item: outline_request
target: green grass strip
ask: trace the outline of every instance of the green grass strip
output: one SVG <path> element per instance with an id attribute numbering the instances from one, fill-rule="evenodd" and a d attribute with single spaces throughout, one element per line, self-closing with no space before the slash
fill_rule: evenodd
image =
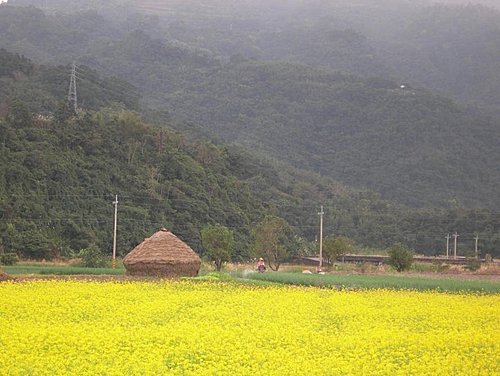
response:
<path id="1" fill-rule="evenodd" d="M 373 289 L 378 288 L 401 289 L 426 290 L 437 290 L 451 292 L 467 291 L 489 293 L 500 293 L 500 282 L 485 280 L 466 280 L 447 278 L 431 278 L 408 276 L 379 275 L 333 274 L 326 275 L 277 272 L 268 272 L 262 274 L 256 273 L 252 273 L 246 276 L 246 278 L 256 280 L 287 284 L 310 286 L 337 288 L 362 288 Z"/>
<path id="2" fill-rule="evenodd" d="M 11 275 L 120 275 L 125 274 L 125 268 L 120 268 L 115 269 L 109 268 L 91 268 L 72 266 L 55 266 L 17 265 L 12 266 L 3 266 L 2 269 L 7 273 Z"/>

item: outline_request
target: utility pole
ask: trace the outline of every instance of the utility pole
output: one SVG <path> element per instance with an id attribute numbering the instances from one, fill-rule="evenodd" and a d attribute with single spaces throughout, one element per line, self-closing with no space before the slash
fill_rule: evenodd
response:
<path id="1" fill-rule="evenodd" d="M 448 233 L 445 238 L 446 238 L 447 242 L 446 243 L 446 258 L 449 258 L 449 246 L 450 234 Z"/>
<path id="2" fill-rule="evenodd" d="M 323 259 L 322 251 L 323 229 L 323 217 L 324 215 L 323 206 L 321 206 L 321 211 L 317 214 L 320 215 L 320 227 L 319 246 L 319 267 L 318 272 L 321 272 L 322 267 L 322 263 Z"/>
<path id="3" fill-rule="evenodd" d="M 117 215 L 118 201 L 118 197 L 116 194 L 115 199 L 113 203 L 115 207 L 114 214 L 114 222 L 113 241 L 113 247 L 112 264 L 112 268 L 115 269 L 116 267 L 116 249 L 117 229 Z"/>
<path id="4" fill-rule="evenodd" d="M 76 115 L 78 107 L 77 98 L 76 76 L 76 65 L 73 61 L 72 68 L 70 79 L 70 83 L 68 93 L 68 104 L 73 110 Z"/>
<path id="5" fill-rule="evenodd" d="M 458 258 L 457 257 L 457 238 L 460 236 L 455 232 L 454 236 L 453 234 L 454 240 L 454 259 Z"/>
<path id="6" fill-rule="evenodd" d="M 475 241 L 475 258 L 478 259 L 478 240 L 479 238 L 477 232 L 474 239 Z"/>

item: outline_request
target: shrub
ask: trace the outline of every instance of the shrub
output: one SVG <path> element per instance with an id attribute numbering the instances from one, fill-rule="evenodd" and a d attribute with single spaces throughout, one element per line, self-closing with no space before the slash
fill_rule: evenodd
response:
<path id="1" fill-rule="evenodd" d="M 16 264 L 18 262 L 18 258 L 16 253 L 2 253 L 4 254 L 0 254 L 0 265 L 4 265 L 8 266 Z"/>
<path id="2" fill-rule="evenodd" d="M 413 262 L 413 253 L 407 246 L 400 243 L 397 243 L 391 247 L 388 251 L 389 258 L 388 263 L 393 267 L 399 272 L 401 272 L 410 268 Z"/>
<path id="3" fill-rule="evenodd" d="M 81 266 L 85 267 L 94 268 L 101 268 L 109 266 L 109 262 L 108 258 L 104 256 L 96 245 L 93 244 L 88 247 L 80 250 L 78 256 L 81 260 Z"/>
<path id="4" fill-rule="evenodd" d="M 468 259 L 466 266 L 465 264 L 465 269 L 473 272 L 479 270 L 481 267 L 481 262 L 478 260 L 474 258 L 469 258 L 471 259 Z"/>

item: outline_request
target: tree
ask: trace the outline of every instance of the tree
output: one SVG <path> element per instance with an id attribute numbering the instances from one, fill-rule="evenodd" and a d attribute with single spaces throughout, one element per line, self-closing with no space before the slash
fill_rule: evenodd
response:
<path id="1" fill-rule="evenodd" d="M 92 244 L 88 247 L 80 250 L 78 254 L 79 258 L 81 258 L 81 264 L 83 267 L 96 268 L 103 268 L 109 266 L 109 258 L 103 255 L 99 248 L 94 244 Z"/>
<path id="2" fill-rule="evenodd" d="M 55 112 L 54 116 L 57 121 L 61 123 L 65 122 L 73 116 L 75 115 L 74 113 L 74 109 L 71 108 L 67 101 L 61 101 L 58 106 Z"/>
<path id="3" fill-rule="evenodd" d="M 327 264 L 331 264 L 334 260 L 346 254 L 351 252 L 352 248 L 352 242 L 349 238 L 342 236 L 327 236 L 323 242 L 323 250 L 322 255 L 326 260 Z"/>
<path id="4" fill-rule="evenodd" d="M 277 271 L 284 260 L 288 253 L 287 246 L 286 246 L 289 240 L 290 230 L 288 223 L 283 219 L 272 215 L 268 215 L 253 229 L 254 245 L 254 249 L 256 253 L 264 255 L 267 263 L 272 270 Z"/>
<path id="5" fill-rule="evenodd" d="M 214 261 L 217 271 L 221 270 L 223 263 L 230 261 L 234 242 L 232 231 L 226 227 L 221 225 L 212 225 L 204 227 L 201 231 L 202 244 L 210 258 Z"/>
<path id="6" fill-rule="evenodd" d="M 11 102 L 10 107 L 10 112 L 7 118 L 12 125 L 16 127 L 30 127 L 32 124 L 32 116 L 28 108 L 25 103 L 15 97 Z"/>
<path id="7" fill-rule="evenodd" d="M 388 252 L 389 258 L 388 263 L 392 266 L 399 272 L 401 272 L 410 268 L 413 262 L 413 252 L 405 245 L 400 243 L 396 243 L 390 248 Z"/>

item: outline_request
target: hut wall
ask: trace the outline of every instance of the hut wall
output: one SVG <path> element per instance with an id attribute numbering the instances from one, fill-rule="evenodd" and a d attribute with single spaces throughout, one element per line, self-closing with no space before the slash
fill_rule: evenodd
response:
<path id="1" fill-rule="evenodd" d="M 127 275 L 138 276 L 155 276 L 169 278 L 174 278 L 182 276 L 194 277 L 198 275 L 201 263 L 199 262 L 191 262 L 193 263 L 169 264 L 147 263 L 137 263 L 130 265 L 130 264 L 126 266 Z"/>

